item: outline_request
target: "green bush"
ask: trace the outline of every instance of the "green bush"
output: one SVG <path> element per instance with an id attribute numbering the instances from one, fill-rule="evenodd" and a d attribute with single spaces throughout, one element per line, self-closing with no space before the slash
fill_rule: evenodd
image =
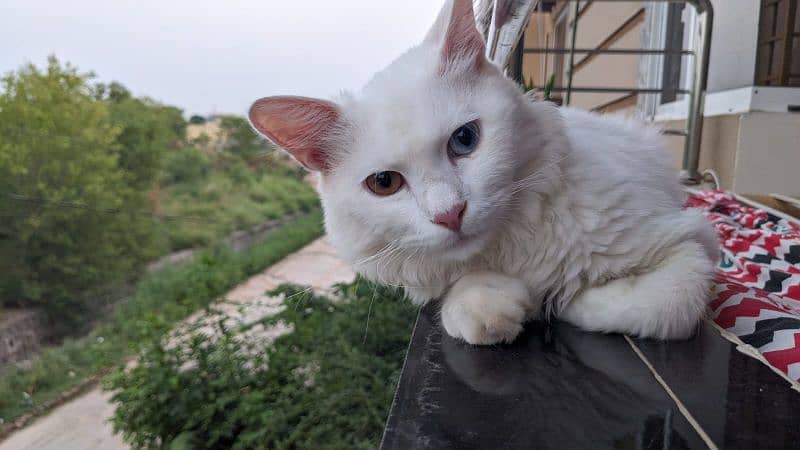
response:
<path id="1" fill-rule="evenodd" d="M 264 241 L 237 255 L 222 248 L 208 250 L 186 265 L 166 269 L 146 275 L 137 285 L 133 294 L 118 306 L 110 320 L 84 337 L 66 341 L 63 345 L 44 351 L 28 368 L 16 368 L 5 371 L 0 379 L 0 423 L 11 421 L 23 413 L 40 411 L 46 403 L 65 391 L 79 384 L 84 379 L 116 364 L 123 363 L 146 343 L 158 340 L 179 321 L 195 311 L 204 307 L 237 284 L 264 269 L 322 234 L 321 213 L 314 212 L 276 230 Z"/>
<path id="2" fill-rule="evenodd" d="M 172 153 L 168 158 L 166 165 L 165 176 L 165 180 L 167 184 L 188 183 L 198 183 L 205 179 L 211 170 L 211 165 L 207 157 L 197 150 L 190 147 Z"/>
<path id="3" fill-rule="evenodd" d="M 255 177 L 253 173 L 245 164 L 241 162 L 237 162 L 226 169 L 226 174 L 235 184 L 242 185 L 248 185 L 255 181 Z"/>
<path id="4" fill-rule="evenodd" d="M 236 156 L 245 160 L 252 160 L 256 157 L 272 150 L 272 147 L 254 131 L 252 127 L 245 118 L 237 116 L 222 116 L 220 119 L 220 127 L 223 133 L 226 137 L 225 142 L 225 147 L 228 152 Z"/>
<path id="5" fill-rule="evenodd" d="M 209 338 L 208 331 L 189 330 L 181 345 L 164 345 L 163 340 L 145 347 L 135 367 L 116 371 L 107 385 L 117 406 L 113 419 L 114 428 L 135 448 L 250 449 L 374 449 L 379 442 L 414 322 L 415 310 L 398 291 L 358 280 L 353 284 L 338 286 L 336 302 L 312 294 L 307 290 L 285 285 L 274 292 L 285 295 L 285 310 L 263 321 L 266 326 L 282 322 L 294 330 L 267 345 L 253 338 L 251 324 L 242 329 L 217 320 L 215 338 Z"/>
<path id="6" fill-rule="evenodd" d="M 292 212 L 307 211 L 318 206 L 318 199 L 314 190 L 304 182 L 289 175 L 253 172 L 239 165 L 234 177 L 228 172 L 212 172 L 201 180 L 194 182 L 175 183 L 164 187 L 161 206 L 161 212 L 168 215 L 185 216 L 201 219 L 202 223 L 190 221 L 179 221 L 171 223 L 166 231 L 172 250 L 204 246 L 238 229 L 247 229 L 271 219 L 278 218 Z"/>

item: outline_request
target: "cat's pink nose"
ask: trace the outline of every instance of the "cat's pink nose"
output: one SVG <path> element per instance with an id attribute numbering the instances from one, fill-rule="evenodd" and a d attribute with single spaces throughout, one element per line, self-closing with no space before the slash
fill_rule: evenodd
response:
<path id="1" fill-rule="evenodd" d="M 465 202 L 460 202 L 452 207 L 446 212 L 437 214 L 434 216 L 433 223 L 443 226 L 453 231 L 457 232 L 460 230 L 463 216 L 465 210 L 466 204 Z"/>

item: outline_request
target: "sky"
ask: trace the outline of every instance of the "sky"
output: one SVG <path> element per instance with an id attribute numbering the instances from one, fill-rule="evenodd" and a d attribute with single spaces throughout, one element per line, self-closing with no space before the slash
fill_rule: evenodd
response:
<path id="1" fill-rule="evenodd" d="M 406 49 L 422 40 L 444 0 L 151 0 L 0 0 L 0 74 L 5 74 L 29 62 L 42 66 L 50 53 L 84 71 L 93 71 L 99 81 L 119 81 L 137 95 L 144 95 L 181 108 L 188 114 L 234 113 L 243 114 L 255 99 L 269 95 L 290 94 L 328 98 L 344 89 L 355 90 Z"/>

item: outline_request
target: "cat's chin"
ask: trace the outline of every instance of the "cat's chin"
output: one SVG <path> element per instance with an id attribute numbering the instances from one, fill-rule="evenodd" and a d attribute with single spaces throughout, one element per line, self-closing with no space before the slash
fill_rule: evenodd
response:
<path id="1" fill-rule="evenodd" d="M 480 235 L 466 235 L 453 233 L 449 238 L 445 240 L 438 246 L 432 249 L 437 259 L 448 261 L 462 261 L 470 258 L 481 251 L 485 246 L 487 238 Z"/>

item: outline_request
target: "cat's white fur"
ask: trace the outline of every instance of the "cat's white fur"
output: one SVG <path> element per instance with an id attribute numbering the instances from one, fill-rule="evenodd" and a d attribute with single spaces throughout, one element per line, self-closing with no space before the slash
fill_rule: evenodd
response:
<path id="1" fill-rule="evenodd" d="M 717 250 L 714 232 L 701 214 L 682 209 L 683 195 L 656 130 L 622 118 L 602 116 L 529 99 L 495 67 L 461 47 L 453 47 L 463 54 L 443 63 L 443 40 L 469 41 L 449 34 L 465 32 L 453 26 L 459 8 L 472 19 L 470 0 L 449 1 L 426 40 L 376 75 L 358 95 L 344 94 L 335 104 L 339 115 L 334 133 L 315 132 L 330 164 L 322 169 L 319 185 L 329 237 L 340 254 L 368 279 L 403 287 L 416 304 L 441 298 L 443 325 L 449 334 L 479 345 L 513 340 L 527 319 L 550 313 L 585 329 L 659 338 L 685 338 L 691 334 L 705 312 Z M 454 161 L 447 156 L 447 139 L 456 128 L 472 120 L 479 120 L 481 140 L 475 153 Z M 379 197 L 368 191 L 362 181 L 371 174 L 388 169 L 403 174 L 407 184 L 393 196 Z M 460 234 L 432 222 L 432 216 L 464 200 L 467 205 Z M 254 126 L 271 137 L 269 122 L 261 126 L 251 110 Z M 311 107 L 305 117 L 315 117 Z"/>

